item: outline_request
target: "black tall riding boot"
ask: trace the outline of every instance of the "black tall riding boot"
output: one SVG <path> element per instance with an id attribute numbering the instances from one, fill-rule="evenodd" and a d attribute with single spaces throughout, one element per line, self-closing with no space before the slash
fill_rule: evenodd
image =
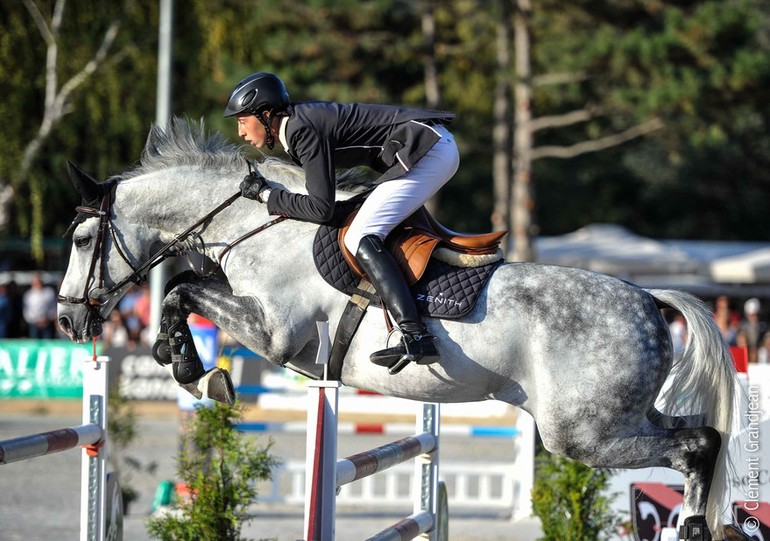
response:
<path id="1" fill-rule="evenodd" d="M 439 355 L 432 337 L 427 334 L 426 326 L 422 322 L 411 292 L 396 262 L 379 237 L 369 234 L 361 239 L 356 256 L 371 282 L 396 321 L 398 327 L 402 334 L 402 339 L 399 345 L 373 353 L 369 358 L 375 364 L 388 367 L 391 374 L 399 373 L 411 360 L 420 364 L 429 364 L 439 360 Z"/>

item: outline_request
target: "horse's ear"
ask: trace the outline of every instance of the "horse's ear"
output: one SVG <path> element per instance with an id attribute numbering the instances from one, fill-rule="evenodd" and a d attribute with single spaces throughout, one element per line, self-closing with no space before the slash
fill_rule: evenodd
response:
<path id="1" fill-rule="evenodd" d="M 83 171 L 71 162 L 67 161 L 69 177 L 73 185 L 82 198 L 84 203 L 89 204 L 97 203 L 104 196 L 104 190 L 98 181 Z"/>

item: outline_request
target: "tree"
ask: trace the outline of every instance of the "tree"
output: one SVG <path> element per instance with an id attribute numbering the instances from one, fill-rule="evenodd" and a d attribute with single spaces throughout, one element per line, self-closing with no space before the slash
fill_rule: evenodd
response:
<path id="1" fill-rule="evenodd" d="M 530 235 L 563 233 L 593 220 L 624 224 L 643 234 L 697 238 L 759 238 L 770 222 L 760 202 L 770 195 L 765 173 L 770 159 L 770 119 L 764 90 L 770 83 L 768 5 L 748 0 L 697 0 L 617 3 L 606 0 L 533 2 L 527 28 L 530 34 L 529 133 L 532 140 L 529 194 L 517 199 L 531 215 L 529 222 L 512 227 L 510 193 L 514 158 L 510 130 L 514 128 L 512 55 L 514 0 L 458 0 L 418 3 L 405 0 L 274 2 L 267 0 L 193 0 L 175 15 L 174 114 L 206 119 L 209 127 L 235 139 L 232 122 L 220 117 L 224 98 L 237 80 L 258 69 L 274 71 L 286 80 L 293 98 L 429 105 L 432 87 L 440 89 L 440 106 L 458 113 L 452 128 L 463 156 L 459 172 L 442 190 L 439 217 L 455 230 L 475 230 L 504 227 Z M 10 2 L 0 12 L 0 144 L 0 184 L 16 188 L 12 199 L 0 187 L 0 200 L 10 201 L 2 235 L 30 237 L 34 208 L 46 208 L 33 219 L 47 237 L 59 236 L 66 228 L 78 199 L 64 178 L 66 160 L 74 161 L 100 179 L 123 171 L 137 161 L 154 115 L 158 12 L 156 0 L 122 0 L 98 3 L 69 2 L 59 30 L 58 78 L 65 82 L 84 68 L 98 51 L 113 20 L 122 23 L 100 68 L 68 95 L 69 113 L 52 126 L 23 182 L 15 180 L 30 137 L 29 125 L 42 126 L 46 91 L 46 45 L 23 2 Z M 49 25 L 58 0 L 24 0 L 36 4 Z M 618 134 L 629 138 L 660 121 L 666 127 L 608 148 Z M 429 33 L 422 30 L 423 16 L 434 23 Z M 506 47 L 500 47 L 496 36 L 507 33 Z M 433 52 L 423 57 L 427 35 Z M 32 204 L 32 186 L 42 204 Z"/>
<path id="2" fill-rule="evenodd" d="M 512 64 L 510 55 L 513 32 L 513 5 L 511 0 L 498 0 L 499 15 L 496 26 L 496 76 L 494 94 L 492 139 L 493 139 L 493 163 L 492 167 L 494 198 L 491 220 L 493 230 L 502 230 L 508 228 L 511 223 L 512 191 L 513 179 L 512 175 L 513 149 L 511 128 L 512 124 L 511 72 Z"/>
<path id="3" fill-rule="evenodd" d="M 623 128 L 622 130 L 566 145 L 534 145 L 534 136 L 537 131 L 564 127 L 587 122 L 602 113 L 602 106 L 586 106 L 562 113 L 533 117 L 531 106 L 534 87 L 538 85 L 568 83 L 581 79 L 581 73 L 555 74 L 549 73 L 536 78 L 532 74 L 532 55 L 530 41 L 530 21 L 532 10 L 530 0 L 517 0 L 514 19 L 515 79 L 515 107 L 513 149 L 514 165 L 512 211 L 509 217 L 509 228 L 513 233 L 513 259 L 519 261 L 534 261 L 535 255 L 531 238 L 537 232 L 533 216 L 535 204 L 532 164 L 535 160 L 547 158 L 572 158 L 583 154 L 602 151 L 619 145 L 662 128 L 664 123 L 658 118 L 652 117 L 639 124 Z"/>
<path id="4" fill-rule="evenodd" d="M 24 148 L 18 170 L 11 178 L 10 189 L 11 196 L 24 183 L 29 181 L 29 192 L 32 213 L 30 227 L 33 256 L 40 262 L 43 257 L 42 246 L 43 224 L 43 190 L 38 177 L 29 174 L 31 167 L 54 128 L 71 109 L 71 96 L 101 65 L 105 61 L 120 27 L 119 20 L 113 20 L 104 33 L 100 44 L 93 56 L 81 69 L 60 85 L 59 80 L 59 70 L 60 36 L 66 0 L 57 0 L 49 21 L 45 18 L 34 0 L 23 0 L 23 3 L 35 24 L 46 46 L 45 77 L 45 87 L 42 118 L 38 129 L 32 140 Z M 0 215 L 6 216 L 8 211 L 0 207 Z"/>

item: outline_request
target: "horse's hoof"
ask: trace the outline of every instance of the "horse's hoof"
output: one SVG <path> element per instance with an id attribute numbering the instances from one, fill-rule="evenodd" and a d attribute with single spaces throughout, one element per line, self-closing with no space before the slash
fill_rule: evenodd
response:
<path id="1" fill-rule="evenodd" d="M 232 407 L 235 403 L 235 393 L 231 378 L 228 372 L 220 368 L 216 367 L 208 371 L 204 375 L 194 382 L 179 385 L 184 389 L 189 392 L 197 399 L 205 397 L 222 403 Z"/>
<path id="2" fill-rule="evenodd" d="M 235 405 L 235 393 L 232 381 L 228 372 L 220 368 L 213 368 L 201 379 L 201 383 L 205 385 L 205 393 L 209 398 L 230 406 Z"/>

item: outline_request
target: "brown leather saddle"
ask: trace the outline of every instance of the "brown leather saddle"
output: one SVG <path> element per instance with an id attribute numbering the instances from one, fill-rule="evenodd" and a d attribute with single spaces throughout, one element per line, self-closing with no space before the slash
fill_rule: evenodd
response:
<path id="1" fill-rule="evenodd" d="M 436 248 L 443 247 L 461 254 L 472 255 L 492 255 L 497 253 L 501 241 L 508 231 L 501 231 L 479 234 L 463 234 L 452 231 L 439 223 L 423 206 L 409 217 L 386 238 L 386 245 L 396 260 L 410 286 L 418 282 L 424 273 L 431 256 Z M 347 250 L 343 241 L 351 223 L 358 211 L 356 207 L 345 220 L 339 229 L 338 238 L 339 246 L 344 258 L 358 278 L 365 277 L 365 273 L 354 256 Z"/>

